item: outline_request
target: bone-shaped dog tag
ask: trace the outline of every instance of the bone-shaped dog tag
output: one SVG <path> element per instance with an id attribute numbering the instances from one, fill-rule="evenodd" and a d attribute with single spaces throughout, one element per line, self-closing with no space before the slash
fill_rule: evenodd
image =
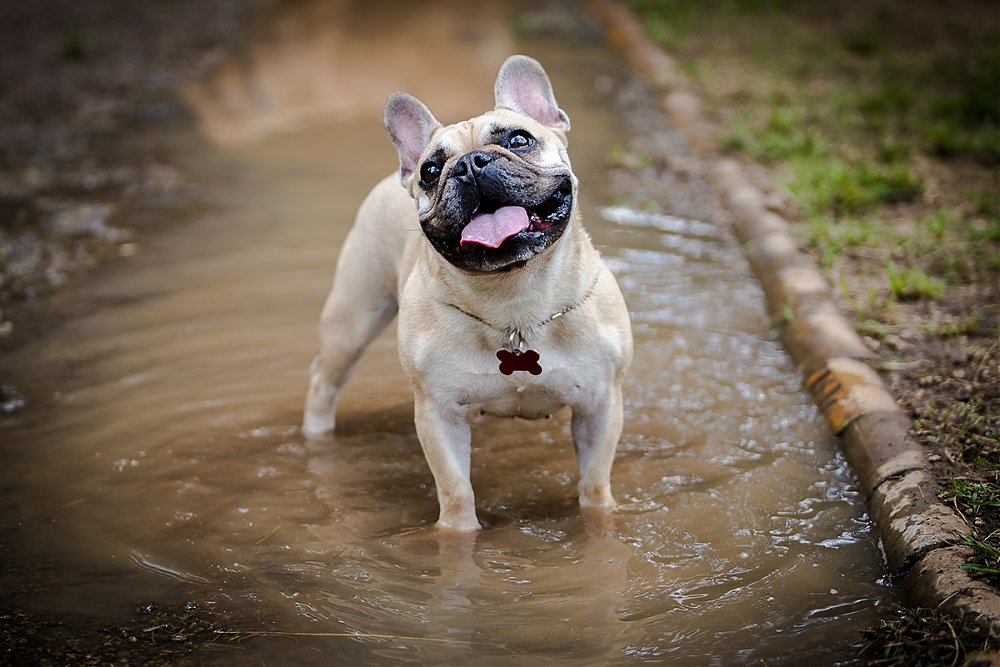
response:
<path id="1" fill-rule="evenodd" d="M 500 362 L 499 371 L 505 375 L 510 375 L 515 372 L 519 371 L 528 372 L 533 375 L 539 375 L 542 371 L 539 361 L 540 356 L 538 352 L 530 349 L 526 350 L 514 349 L 515 350 L 501 349 L 495 353 Z"/>

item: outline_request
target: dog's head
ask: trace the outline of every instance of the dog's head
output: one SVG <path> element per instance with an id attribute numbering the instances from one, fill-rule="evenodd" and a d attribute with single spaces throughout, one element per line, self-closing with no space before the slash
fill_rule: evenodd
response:
<path id="1" fill-rule="evenodd" d="M 436 251 L 452 264 L 464 270 L 483 274 L 519 267 L 557 242 L 571 222 L 576 208 L 577 181 L 572 172 L 566 149 L 566 135 L 571 122 L 557 104 L 547 75 L 537 61 L 524 56 L 512 56 L 502 65 L 495 83 L 495 110 L 444 128 L 422 102 L 407 93 L 394 93 L 387 102 L 384 123 L 399 153 L 402 183 L 416 200 L 421 228 Z"/>

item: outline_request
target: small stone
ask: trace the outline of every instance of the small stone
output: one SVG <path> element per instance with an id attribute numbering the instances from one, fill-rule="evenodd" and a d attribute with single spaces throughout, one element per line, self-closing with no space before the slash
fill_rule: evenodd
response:
<path id="1" fill-rule="evenodd" d="M 775 192 L 769 192 L 764 194 L 763 203 L 764 207 L 769 210 L 776 213 L 783 214 L 787 212 L 789 208 L 789 201 L 779 193 Z"/>
<path id="2" fill-rule="evenodd" d="M 929 374 L 921 377 L 917 380 L 918 386 L 925 387 L 939 384 L 945 379 L 938 375 L 933 374 Z"/>
<path id="3" fill-rule="evenodd" d="M 0 413 L 7 414 L 11 414 L 24 408 L 27 404 L 25 399 L 14 387 L 7 385 L 2 385 L 0 388 Z"/>
<path id="4" fill-rule="evenodd" d="M 892 349 L 899 351 L 905 351 L 913 348 L 912 344 L 904 340 L 904 336 L 900 335 L 891 334 L 885 337 L 885 344 Z"/>

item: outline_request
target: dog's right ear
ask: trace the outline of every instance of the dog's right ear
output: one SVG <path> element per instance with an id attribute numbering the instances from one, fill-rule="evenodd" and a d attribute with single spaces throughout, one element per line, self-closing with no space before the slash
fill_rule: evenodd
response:
<path id="1" fill-rule="evenodd" d="M 400 163 L 400 179 L 405 182 L 418 169 L 420 156 L 434 133 L 441 125 L 429 110 L 420 100 L 405 92 L 396 92 L 391 95 L 386 104 L 384 115 L 384 124 L 398 152 Z"/>

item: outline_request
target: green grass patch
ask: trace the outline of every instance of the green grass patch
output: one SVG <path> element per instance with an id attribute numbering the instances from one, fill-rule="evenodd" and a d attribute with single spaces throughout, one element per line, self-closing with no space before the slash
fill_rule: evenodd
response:
<path id="1" fill-rule="evenodd" d="M 825 268 L 861 267 L 861 275 L 849 285 L 877 284 L 883 310 L 895 302 L 941 299 L 951 286 L 995 284 L 1000 267 L 1000 187 L 989 169 L 1000 162 L 1000 55 L 995 11 L 985 14 L 988 5 L 912 6 L 881 0 L 870 3 L 814 3 L 803 0 L 629 0 L 655 40 L 666 47 L 694 76 L 706 93 L 706 105 L 720 111 L 722 150 L 773 167 L 772 173 L 791 196 L 796 212 L 796 232 Z M 928 328 L 925 333 L 943 338 L 982 333 L 985 324 L 971 319 Z M 859 314 L 859 331 L 878 338 L 882 312 Z M 837 261 L 847 253 L 854 264 Z"/>
<path id="2" fill-rule="evenodd" d="M 869 336 L 878 340 L 885 340 L 889 334 L 889 329 L 885 324 L 876 320 L 868 318 L 860 321 L 855 329 L 862 335 Z"/>
<path id="3" fill-rule="evenodd" d="M 967 128 L 948 121 L 939 119 L 922 123 L 919 128 L 920 134 L 929 152 L 941 157 L 952 157 L 971 156 L 988 164 L 1000 164 L 1000 143 L 997 139 L 1000 134 L 1000 126 L 989 123 L 973 128 Z"/>
<path id="4" fill-rule="evenodd" d="M 78 61 L 83 59 L 87 56 L 91 49 L 91 44 L 92 40 L 90 32 L 86 29 L 78 25 L 72 25 L 64 29 L 61 38 L 59 53 L 62 60 L 67 61 Z"/>
<path id="5" fill-rule="evenodd" d="M 929 275 L 919 268 L 911 266 L 900 269 L 891 261 L 886 264 L 886 275 L 891 293 L 897 300 L 914 300 L 938 297 L 945 289 L 944 281 Z"/>
<path id="6" fill-rule="evenodd" d="M 973 40 L 964 54 L 932 60 L 925 73 L 926 78 L 933 77 L 943 83 L 926 98 L 924 113 L 918 123 L 918 129 L 931 152 L 948 157 L 969 157 L 991 164 L 1000 164 L 1000 68 L 996 67 L 1000 59 L 1000 45 L 996 40 L 996 24 L 994 19 L 992 40 L 988 41 Z"/>
<path id="7" fill-rule="evenodd" d="M 862 112 L 868 117 L 898 115 L 906 112 L 912 108 L 917 98 L 917 93 L 905 83 L 899 80 L 882 81 L 878 91 L 861 93 L 856 99 L 857 109 Z"/>
<path id="8" fill-rule="evenodd" d="M 866 664 L 888 667 L 938 666 L 942 667 L 976 663 L 964 661 L 975 652 L 990 654 L 998 649 L 998 639 L 985 623 L 978 622 L 969 615 L 964 616 L 955 611 L 936 609 L 912 609 L 900 607 L 879 622 L 878 626 L 863 630 L 862 634 L 867 642 L 861 652 L 861 657 L 867 660 Z"/>
<path id="9" fill-rule="evenodd" d="M 921 417 L 914 423 L 919 430 L 928 430 L 933 440 L 950 451 L 949 457 L 988 472 L 1000 473 L 1000 439 L 990 431 L 989 421 L 984 414 L 983 407 L 978 398 L 967 402 L 956 401 L 942 408 L 932 403 L 923 407 Z"/>
<path id="10" fill-rule="evenodd" d="M 805 245 L 819 253 L 821 265 L 825 268 L 831 268 L 837 256 L 847 249 L 867 246 L 877 244 L 877 240 L 883 232 L 882 225 L 878 220 L 847 218 L 839 219 L 821 215 L 809 218 L 804 225 L 798 225 L 796 228 Z"/>
<path id="11" fill-rule="evenodd" d="M 723 150 L 732 153 L 742 153 L 767 164 L 774 164 L 791 159 L 823 156 L 828 152 L 823 140 L 817 133 L 808 129 L 801 120 L 795 117 L 788 109 L 773 109 L 763 124 L 755 123 L 749 118 L 745 116 L 735 119 L 729 134 L 722 141 Z"/>
<path id="12" fill-rule="evenodd" d="M 1000 263 L 1000 221 L 964 218 L 958 220 L 954 211 L 938 209 L 916 219 L 912 234 L 892 239 L 903 252 L 909 265 L 918 264 L 928 273 L 953 283 L 977 280 L 983 271 L 995 271 Z"/>
<path id="13" fill-rule="evenodd" d="M 948 230 L 951 226 L 951 222 L 948 213 L 945 211 L 938 210 L 930 215 L 918 219 L 918 225 L 927 231 L 934 240 L 939 243 L 943 240 Z"/>
<path id="14" fill-rule="evenodd" d="M 988 220 L 983 228 L 976 228 L 966 223 L 965 227 L 966 233 L 970 241 L 978 243 L 980 242 L 992 245 L 992 250 L 996 251 L 1000 251 L 1000 217 L 993 217 Z"/>
<path id="15" fill-rule="evenodd" d="M 1000 488 L 990 483 L 955 477 L 951 479 L 951 488 L 939 492 L 938 496 L 943 500 L 952 502 L 966 516 L 978 516 L 985 511 L 991 511 L 1000 509 Z"/>
<path id="16" fill-rule="evenodd" d="M 963 536 L 963 542 L 974 550 L 973 558 L 961 567 L 985 578 L 995 587 L 1000 588 L 1000 550 L 993 544 L 975 538 L 971 536 Z"/>
<path id="17" fill-rule="evenodd" d="M 922 194 L 923 186 L 922 181 L 903 165 L 889 167 L 877 166 L 864 162 L 850 163 L 838 158 L 794 161 L 791 165 L 793 176 L 787 185 L 797 200 L 805 216 L 828 214 L 843 216 L 869 212 L 880 204 L 912 201 Z"/>
<path id="18" fill-rule="evenodd" d="M 978 315 L 973 315 L 955 322 L 949 323 L 933 323 L 920 326 L 919 329 L 922 333 L 932 336 L 942 338 L 956 338 L 961 336 L 974 335 L 978 333 L 980 325 L 980 319 Z"/>

